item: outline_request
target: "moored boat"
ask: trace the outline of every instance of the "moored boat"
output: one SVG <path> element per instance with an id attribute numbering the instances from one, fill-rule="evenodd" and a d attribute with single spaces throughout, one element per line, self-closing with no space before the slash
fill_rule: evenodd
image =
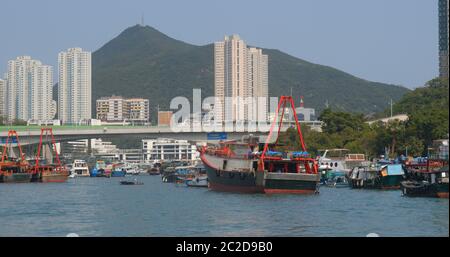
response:
<path id="1" fill-rule="evenodd" d="M 38 175 L 38 182 L 63 182 L 67 181 L 69 175 L 69 171 L 66 166 L 61 165 L 58 152 L 56 150 L 56 143 L 54 139 L 53 134 L 52 128 L 41 128 L 40 143 L 39 141 L 38 151 L 36 156 L 36 160 L 33 174 Z M 50 137 L 51 141 L 50 142 L 51 148 L 47 145 L 43 145 L 43 136 Z M 50 149 L 54 149 L 54 153 L 56 161 L 56 163 L 53 163 L 53 155 Z M 41 153 L 44 155 L 41 161 Z"/>
<path id="2" fill-rule="evenodd" d="M 113 164 L 112 167 L 111 177 L 124 177 L 126 174 L 126 170 L 125 172 L 124 165 L 121 163 L 115 163 L 117 164 Z"/>
<path id="3" fill-rule="evenodd" d="M 404 180 L 405 175 L 402 164 L 390 164 L 381 166 L 377 165 L 364 166 L 354 167 L 347 176 L 348 182 L 350 187 L 354 188 L 375 189 L 400 189 L 400 182 Z"/>
<path id="4" fill-rule="evenodd" d="M 320 179 L 317 162 L 309 156 L 305 146 L 295 110 L 293 100 L 291 96 L 282 96 L 281 98 L 268 136 L 264 143 L 260 142 L 259 138 L 251 136 L 243 138 L 242 142 L 232 141 L 220 142 L 218 146 L 205 146 L 200 149 L 200 157 L 206 169 L 210 189 L 218 191 L 225 191 L 247 193 L 291 193 L 310 194 L 318 192 L 318 187 Z M 278 146 L 277 142 L 269 144 L 280 110 L 282 111 L 280 120 L 283 121 L 286 104 L 290 104 L 295 118 L 296 130 L 301 146 L 301 151 L 279 151 L 273 150 Z M 279 122 L 278 135 L 280 134 L 281 122 Z"/>
<path id="5" fill-rule="evenodd" d="M 186 185 L 190 187 L 208 187 L 208 178 L 206 174 L 202 175 L 197 175 L 193 178 L 189 180 L 186 180 Z"/>
<path id="6" fill-rule="evenodd" d="M 37 168 L 40 175 L 40 182 L 66 182 L 69 177 L 69 171 L 63 167 L 59 167 L 55 165 L 46 165 Z"/>
<path id="7" fill-rule="evenodd" d="M 87 162 L 84 160 L 74 160 L 72 167 L 71 173 L 75 174 L 76 177 L 89 177 L 90 175 L 90 174 Z"/>
<path id="8" fill-rule="evenodd" d="M 403 195 L 407 196 L 416 197 L 430 197 L 445 198 L 449 198 L 449 171 L 448 165 L 436 170 L 422 171 L 417 171 L 413 174 L 409 174 L 410 178 L 406 180 L 401 183 L 401 188 Z"/>
<path id="9" fill-rule="evenodd" d="M 31 182 L 32 174 L 28 171 L 29 167 L 23 166 L 19 164 L 8 163 L 4 163 L 0 165 L 1 166 L 0 177 L 0 182 L 7 183 L 24 183 Z"/>
<path id="10" fill-rule="evenodd" d="M 13 130 L 9 130 L 7 138 L 5 144 L 3 148 L 2 155 L 0 163 L 0 182 L 7 183 L 22 183 L 31 182 L 32 178 L 32 171 L 31 166 L 27 160 L 26 160 L 22 150 L 17 132 Z M 17 159 L 12 148 L 13 141 L 16 141 L 20 156 Z M 10 153 L 13 156 L 9 156 Z"/>
<path id="11" fill-rule="evenodd" d="M 90 172 L 90 176 L 93 177 L 109 177 L 111 176 L 110 171 L 108 174 L 106 171 L 106 167 L 107 167 L 106 163 L 102 160 L 97 160 L 95 166 Z"/>

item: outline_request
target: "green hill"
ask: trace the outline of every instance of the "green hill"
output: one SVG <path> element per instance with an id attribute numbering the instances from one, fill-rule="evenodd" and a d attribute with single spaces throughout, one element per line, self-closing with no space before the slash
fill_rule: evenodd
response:
<path id="1" fill-rule="evenodd" d="M 93 53 L 92 61 L 93 101 L 102 96 L 119 95 L 127 97 L 141 96 L 150 99 L 151 111 L 153 115 L 158 103 L 162 109 L 168 108 L 171 99 L 176 96 L 192 97 L 192 88 L 201 88 L 203 97 L 214 95 L 213 44 L 201 46 L 192 45 L 169 37 L 151 27 L 137 25 L 127 29 Z M 290 94 L 291 87 L 295 96 L 304 95 L 306 106 L 315 108 L 319 110 L 325 108 L 325 101 L 332 107 L 343 110 L 370 113 L 379 112 L 385 109 L 390 99 L 397 100 L 409 90 L 403 87 L 367 81 L 330 67 L 315 64 L 293 57 L 278 50 L 268 49 L 263 49 L 263 53 L 269 54 L 269 96 L 279 96 L 283 94 Z"/>

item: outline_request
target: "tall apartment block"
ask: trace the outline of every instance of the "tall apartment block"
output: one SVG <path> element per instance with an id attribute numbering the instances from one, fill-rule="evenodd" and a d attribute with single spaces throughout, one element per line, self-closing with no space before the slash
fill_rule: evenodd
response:
<path id="1" fill-rule="evenodd" d="M 43 65 L 39 60 L 34 60 L 29 56 L 21 56 L 13 60 L 9 60 L 8 65 L 5 108 L 8 120 L 20 119 L 25 121 L 32 120 L 48 120 L 53 119 L 52 104 L 53 74 L 52 67 L 47 65 Z"/>
<path id="2" fill-rule="evenodd" d="M 216 120 L 220 121 L 229 120 L 233 121 L 240 120 L 248 120 L 250 114 L 246 104 L 237 98 L 241 96 L 241 100 L 250 97 L 268 96 L 268 57 L 262 53 L 261 49 L 252 48 L 248 48 L 245 42 L 237 35 L 231 36 L 225 36 L 224 41 L 216 42 L 214 46 L 214 60 L 215 78 L 214 76 L 216 103 L 214 108 Z M 230 96 L 231 101 L 227 103 L 225 101 Z M 268 106 L 258 106 L 258 108 L 264 109 Z M 267 110 L 263 110 L 264 116 L 267 114 Z M 261 112 L 258 110 L 253 110 L 253 112 Z M 253 120 L 257 117 L 251 116 Z"/>
<path id="3" fill-rule="evenodd" d="M 83 50 L 80 48 L 71 48 L 64 52 L 60 52 L 58 56 L 59 73 L 58 94 L 58 116 L 62 123 L 69 124 L 77 123 L 83 120 L 91 119 L 92 114 L 91 101 L 92 94 L 91 83 L 91 53 Z"/>

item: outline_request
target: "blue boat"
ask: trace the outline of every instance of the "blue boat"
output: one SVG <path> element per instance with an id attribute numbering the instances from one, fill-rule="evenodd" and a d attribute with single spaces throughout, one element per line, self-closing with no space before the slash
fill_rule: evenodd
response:
<path id="1" fill-rule="evenodd" d="M 113 165 L 113 168 L 111 173 L 111 177 L 124 177 L 126 174 L 126 170 L 124 168 L 123 164 L 117 164 Z"/>
<path id="2" fill-rule="evenodd" d="M 104 161 L 100 160 L 99 159 L 96 163 L 95 167 L 90 171 L 90 177 L 109 177 L 109 174 L 106 173 L 106 164 Z"/>

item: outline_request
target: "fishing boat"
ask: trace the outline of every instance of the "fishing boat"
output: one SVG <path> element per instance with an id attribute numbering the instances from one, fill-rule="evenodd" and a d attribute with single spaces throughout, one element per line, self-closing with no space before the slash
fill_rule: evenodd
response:
<path id="1" fill-rule="evenodd" d="M 208 179 L 204 165 L 200 165 L 197 165 L 192 168 L 193 172 L 193 177 L 185 180 L 185 184 L 189 187 L 208 187 Z"/>
<path id="2" fill-rule="evenodd" d="M 321 175 L 321 184 L 330 187 L 334 187 L 338 188 L 343 187 L 347 187 L 349 186 L 345 171 L 339 171 L 328 168 L 323 169 L 319 168 L 319 172 Z"/>
<path id="3" fill-rule="evenodd" d="M 435 140 L 431 148 L 429 148 L 427 157 L 419 157 L 407 163 L 406 162 L 407 178 L 401 185 L 403 195 L 408 196 L 428 197 L 449 198 L 449 181 L 448 144 L 448 139 L 442 140 Z"/>
<path id="4" fill-rule="evenodd" d="M 117 164 L 113 164 L 112 168 L 111 177 L 124 177 L 126 174 L 126 172 L 124 168 L 124 164 L 120 163 L 115 163 Z"/>
<path id="5" fill-rule="evenodd" d="M 66 167 L 61 164 L 58 153 L 56 149 L 56 143 L 53 134 L 52 128 L 41 128 L 40 143 L 39 141 L 38 151 L 36 156 L 36 160 L 34 168 L 34 174 L 38 174 L 39 180 L 41 182 L 63 182 L 67 181 L 69 175 L 69 171 Z M 53 163 L 53 157 L 49 145 L 43 145 L 43 137 L 45 136 L 48 138 L 44 141 L 49 142 L 48 137 L 52 138 L 50 142 L 53 147 L 55 154 L 56 163 Z M 43 154 L 43 162 L 41 162 L 41 151 Z"/>
<path id="6" fill-rule="evenodd" d="M 295 109 L 293 100 L 291 96 L 282 96 L 278 105 L 273 122 L 270 129 L 269 134 L 264 143 L 257 137 L 250 135 L 243 138 L 241 142 L 233 141 L 225 141 L 213 146 L 204 146 L 200 148 L 200 157 L 205 167 L 209 183 L 210 190 L 249 193 L 291 193 L 310 194 L 318 192 L 318 187 L 320 179 L 317 162 L 310 156 L 306 149 Z M 276 150 L 284 114 L 286 109 L 286 104 L 290 104 L 295 121 L 297 135 L 300 141 L 301 151 L 281 152 Z M 277 139 L 274 144 L 270 142 L 276 123 L 279 123 Z M 281 109 L 281 120 L 277 121 L 278 117 Z"/>
<path id="7" fill-rule="evenodd" d="M 194 178 L 185 181 L 185 182 L 188 187 L 208 187 L 208 178 L 206 174 L 202 175 L 195 175 Z"/>
<path id="8" fill-rule="evenodd" d="M 71 173 L 74 174 L 75 174 L 76 177 L 89 177 L 90 175 L 90 174 L 87 162 L 84 160 L 74 160 L 72 167 Z"/>
<path id="9" fill-rule="evenodd" d="M 150 167 L 152 168 L 148 168 L 147 173 L 150 175 L 160 175 L 161 173 L 160 174 L 160 169 L 157 167 Z"/>
<path id="10" fill-rule="evenodd" d="M 404 180 L 405 173 L 401 164 L 390 164 L 381 166 L 375 165 L 354 167 L 350 172 L 347 177 L 350 187 L 354 188 L 377 189 L 400 189 L 400 182 Z"/>
<path id="11" fill-rule="evenodd" d="M 110 171 L 108 174 L 106 171 L 106 163 L 102 160 L 97 160 L 95 166 L 90 172 L 90 176 L 93 177 L 110 177 L 111 175 Z"/>
<path id="12" fill-rule="evenodd" d="M 401 183 L 401 188 L 403 195 L 407 196 L 418 197 L 426 197 L 449 198 L 449 172 L 448 165 L 442 167 L 438 169 L 426 170 L 418 170 L 413 173 L 409 170 L 409 178 Z"/>
<path id="13" fill-rule="evenodd" d="M 32 176 L 32 169 L 30 163 L 25 159 L 25 155 L 23 154 L 18 135 L 16 131 L 10 130 L 7 137 L 5 144 L 3 148 L 1 161 L 0 164 L 0 182 L 7 183 L 22 183 L 31 182 Z M 15 140 L 16 143 L 19 150 L 20 157 L 18 158 L 15 156 L 12 145 Z M 11 156 L 8 155 L 9 152 Z"/>

